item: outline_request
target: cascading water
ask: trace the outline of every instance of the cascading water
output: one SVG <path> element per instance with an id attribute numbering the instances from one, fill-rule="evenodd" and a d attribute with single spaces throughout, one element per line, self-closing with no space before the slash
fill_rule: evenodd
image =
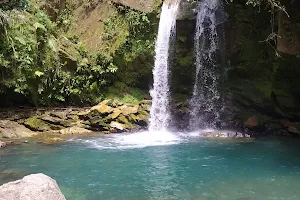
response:
<path id="1" fill-rule="evenodd" d="M 222 3 L 218 0 L 202 0 L 199 4 L 197 10 L 197 18 L 195 38 L 196 70 L 196 74 L 192 98 L 190 102 L 190 118 L 189 125 L 191 130 L 195 130 L 199 128 L 205 129 L 206 128 L 216 128 L 216 124 L 220 117 L 220 110 L 222 109 L 219 89 L 220 83 L 220 67 L 218 60 L 220 55 L 219 42 L 219 37 L 217 27 L 221 20 L 224 20 L 225 16 Z"/>
<path id="2" fill-rule="evenodd" d="M 152 105 L 150 113 L 150 122 L 149 131 L 157 131 L 162 130 L 167 128 L 170 120 L 169 107 L 169 92 L 170 88 L 169 83 L 169 54 L 170 44 L 174 34 L 175 34 L 176 20 L 177 13 L 179 1 L 175 1 L 169 5 L 165 3 L 163 4 L 160 19 L 158 34 L 155 50 L 156 55 L 155 58 L 155 65 L 153 71 L 153 77 L 154 79 L 153 88 L 150 93 L 152 97 Z"/>

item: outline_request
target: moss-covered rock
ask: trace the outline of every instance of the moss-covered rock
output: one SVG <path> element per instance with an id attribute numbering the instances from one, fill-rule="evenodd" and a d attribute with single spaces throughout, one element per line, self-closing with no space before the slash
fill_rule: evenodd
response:
<path id="1" fill-rule="evenodd" d="M 139 107 L 138 105 L 130 106 L 126 105 L 121 108 L 121 113 L 125 116 L 127 116 L 131 114 L 136 114 L 138 111 Z"/>
<path id="2" fill-rule="evenodd" d="M 50 126 L 48 125 L 50 124 L 48 124 L 42 120 L 36 117 L 33 117 L 26 119 L 24 123 L 25 126 L 31 130 L 36 131 L 48 131 L 52 130 Z"/>

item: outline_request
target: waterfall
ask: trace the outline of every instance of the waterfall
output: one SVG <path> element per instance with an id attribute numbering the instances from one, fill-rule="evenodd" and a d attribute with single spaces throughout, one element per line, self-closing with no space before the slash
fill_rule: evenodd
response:
<path id="1" fill-rule="evenodd" d="M 195 36 L 194 40 L 195 42 L 196 67 L 195 80 L 193 91 L 193 95 L 191 99 L 189 107 L 190 111 L 190 118 L 189 125 L 191 130 L 195 130 L 199 128 L 216 128 L 216 124 L 220 119 L 220 111 L 222 110 L 220 90 L 219 92 L 220 84 L 220 63 L 217 62 L 220 57 L 219 41 L 219 36 L 217 27 L 221 20 L 225 20 L 225 16 L 223 6 L 220 0 L 202 0 L 197 7 L 197 18 Z"/>
<path id="2" fill-rule="evenodd" d="M 170 88 L 169 83 L 169 54 L 170 44 L 174 34 L 176 30 L 176 19 L 179 1 L 175 1 L 174 3 L 169 5 L 165 3 L 163 4 L 160 19 L 158 34 L 155 50 L 155 63 L 153 71 L 153 77 L 154 79 L 153 88 L 150 92 L 152 99 L 152 104 L 150 114 L 150 122 L 149 131 L 156 131 L 166 129 L 170 120 L 169 105 L 169 92 Z"/>

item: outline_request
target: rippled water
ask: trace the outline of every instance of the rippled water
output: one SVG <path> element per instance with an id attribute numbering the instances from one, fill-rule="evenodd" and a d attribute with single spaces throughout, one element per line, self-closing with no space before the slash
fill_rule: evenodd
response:
<path id="1" fill-rule="evenodd" d="M 87 139 L 75 139 L 65 144 L 52 146 L 44 145 L 25 145 L 13 147 L 0 152 L 0 184 L 15 179 L 26 174 L 42 172 L 56 179 L 67 199 L 82 200 L 97 200 L 101 199 L 110 200 L 118 199 L 129 200 L 264 200 L 300 200 L 300 150 L 298 141 L 271 139 L 244 142 L 228 140 L 210 141 L 198 138 L 196 132 L 188 135 L 163 132 L 151 133 L 145 132 L 140 133 L 100 136 Z"/>

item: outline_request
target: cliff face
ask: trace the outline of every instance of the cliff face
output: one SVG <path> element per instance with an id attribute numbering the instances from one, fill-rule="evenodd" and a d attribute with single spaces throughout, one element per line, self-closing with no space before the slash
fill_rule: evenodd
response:
<path id="1" fill-rule="evenodd" d="M 277 50 L 280 52 L 287 54 L 299 54 L 300 52 L 300 14 L 298 11 L 300 6 L 300 2 L 295 2 L 293 6 L 294 7 L 288 7 L 289 14 L 290 16 L 282 12 L 279 13 L 278 20 L 278 35 L 279 35 L 278 39 Z"/>
<path id="2" fill-rule="evenodd" d="M 222 29 L 225 37 L 224 41 L 220 38 L 223 47 L 225 58 L 223 66 L 225 80 L 222 89 L 226 99 L 227 105 L 223 120 L 228 122 L 227 125 L 245 129 L 256 132 L 275 134 L 299 134 L 300 114 L 300 88 L 296 85 L 300 85 L 300 60 L 298 56 L 299 50 L 299 30 L 296 25 L 300 22 L 298 15 L 300 14 L 294 9 L 297 5 L 291 5 L 286 9 L 290 16 L 289 18 L 284 12 L 275 17 L 275 33 L 279 31 L 277 41 L 267 40 L 272 32 L 270 21 L 271 18 L 270 13 L 265 10 L 258 12 L 258 9 L 247 6 L 243 3 L 234 3 L 228 4 L 224 2 L 227 18 L 225 23 L 220 24 L 219 28 Z M 191 18 L 177 21 L 177 44 L 174 64 L 172 74 L 172 86 L 173 93 L 182 93 L 188 95 L 184 98 L 188 99 L 191 95 L 194 72 L 194 48 L 193 39 L 196 21 Z M 256 122 L 250 124 L 251 120 Z"/>

